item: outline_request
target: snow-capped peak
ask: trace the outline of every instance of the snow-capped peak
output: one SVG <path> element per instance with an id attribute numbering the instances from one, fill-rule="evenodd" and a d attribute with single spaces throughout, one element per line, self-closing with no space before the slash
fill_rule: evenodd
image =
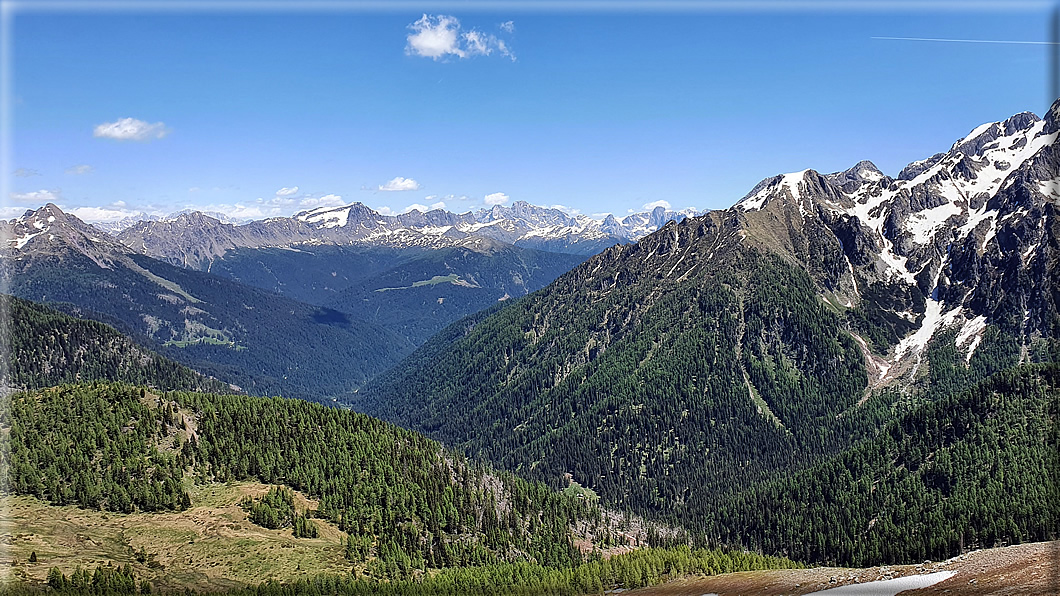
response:
<path id="1" fill-rule="evenodd" d="M 810 170 L 806 169 L 801 171 L 777 175 L 761 181 L 735 205 L 746 211 L 762 209 L 769 199 L 782 189 L 787 189 L 791 196 L 796 202 L 800 202 L 801 196 L 799 187 Z"/>

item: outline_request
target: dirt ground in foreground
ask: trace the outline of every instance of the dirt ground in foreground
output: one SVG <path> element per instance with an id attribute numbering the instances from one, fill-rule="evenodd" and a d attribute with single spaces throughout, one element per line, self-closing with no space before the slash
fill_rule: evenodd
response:
<path id="1" fill-rule="evenodd" d="M 1060 595 L 1060 541 L 1033 543 L 970 552 L 945 561 L 913 565 L 885 566 L 862 569 L 830 568 L 744 572 L 708 577 L 686 578 L 658 586 L 623 592 L 621 596 L 701 596 L 707 594 L 722 596 L 747 595 L 801 595 L 839 586 L 942 571 L 955 571 L 955 576 L 929 587 L 901 592 L 902 595 L 939 594 L 987 596 L 1030 595 Z"/>

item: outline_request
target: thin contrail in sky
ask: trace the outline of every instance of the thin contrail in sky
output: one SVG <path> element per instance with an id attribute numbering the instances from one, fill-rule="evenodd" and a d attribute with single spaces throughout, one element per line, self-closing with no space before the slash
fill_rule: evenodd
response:
<path id="1" fill-rule="evenodd" d="M 1038 45 L 1060 45 L 1060 42 L 1034 41 L 995 40 L 957 39 L 927 38 L 905 37 L 891 37 L 875 36 L 870 39 L 891 40 L 920 41 L 939 42 L 974 43 L 1009 44 Z"/>

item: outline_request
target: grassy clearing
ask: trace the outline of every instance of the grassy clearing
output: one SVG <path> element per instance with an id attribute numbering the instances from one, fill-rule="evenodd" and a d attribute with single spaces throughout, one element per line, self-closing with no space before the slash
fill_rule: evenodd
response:
<path id="1" fill-rule="evenodd" d="M 430 286 L 446 283 L 456 283 L 461 281 L 459 275 L 455 274 L 451 274 L 444 276 L 434 276 L 429 280 L 423 280 L 415 282 L 410 286 L 404 287 L 384 288 L 376 289 L 375 292 L 383 292 L 395 290 L 403 290 L 417 287 Z"/>
<path id="2" fill-rule="evenodd" d="M 344 557 L 344 534 L 325 520 L 314 519 L 321 535 L 315 539 L 295 539 L 290 528 L 271 530 L 252 524 L 237 503 L 245 496 L 260 497 L 270 488 L 265 484 L 241 483 L 192 487 L 192 508 L 181 513 L 121 514 L 47 505 L 32 497 L 4 497 L 0 536 L 0 569 L 4 569 L 3 583 L 44 583 L 50 567 L 58 567 L 69 575 L 78 565 L 89 568 L 110 563 L 131 565 L 137 577 L 148 579 L 159 589 L 213 590 L 255 584 L 271 578 L 284 582 L 321 573 L 347 573 L 351 567 Z M 316 504 L 296 492 L 296 507 L 300 510 L 316 508 Z M 141 549 L 148 556 L 142 562 L 136 558 Z M 29 563 L 30 553 L 37 553 L 37 563 Z"/>

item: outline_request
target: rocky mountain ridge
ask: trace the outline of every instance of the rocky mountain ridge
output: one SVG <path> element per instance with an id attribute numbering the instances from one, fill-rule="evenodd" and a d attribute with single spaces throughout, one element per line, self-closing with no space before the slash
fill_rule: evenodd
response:
<path id="1" fill-rule="evenodd" d="M 1060 192 L 1057 143 L 1059 101 L 1041 119 L 1028 111 L 999 122 L 980 125 L 944 152 L 909 165 L 894 179 L 883 174 L 870 162 L 863 161 L 848 170 L 826 175 L 810 170 L 780 175 L 764 180 L 727 212 L 738 221 L 739 234 L 802 265 L 812 274 L 827 298 L 845 309 L 872 309 L 887 329 L 886 340 L 875 342 L 878 353 L 890 350 L 891 362 L 877 367 L 877 382 L 895 377 L 902 370 L 915 374 L 928 341 L 944 328 L 957 328 L 957 345 L 967 363 L 990 324 L 1018 338 L 1025 353 L 1039 339 L 1056 336 L 1058 318 L 1056 288 L 1057 211 Z M 889 365 L 908 360 L 910 366 L 893 368 Z"/>
<path id="2" fill-rule="evenodd" d="M 582 215 L 571 215 L 558 209 L 539 207 L 519 200 L 510 207 L 500 206 L 459 214 L 439 209 L 423 212 L 415 210 L 397 215 L 383 215 L 360 203 L 334 207 L 324 207 L 301 212 L 292 217 L 277 217 L 235 225 L 201 213 L 193 212 L 157 221 L 142 221 L 121 231 L 117 236 L 120 241 L 138 252 L 186 267 L 207 268 L 212 261 L 237 248 L 268 248 L 310 245 L 353 245 L 435 249 L 461 246 L 484 251 L 496 242 L 544 251 L 583 255 L 594 254 L 611 245 L 635 241 L 672 220 L 695 215 L 694 210 L 670 211 L 658 206 L 650 213 L 630 215 L 620 221 L 611 216 L 601 221 Z"/>

